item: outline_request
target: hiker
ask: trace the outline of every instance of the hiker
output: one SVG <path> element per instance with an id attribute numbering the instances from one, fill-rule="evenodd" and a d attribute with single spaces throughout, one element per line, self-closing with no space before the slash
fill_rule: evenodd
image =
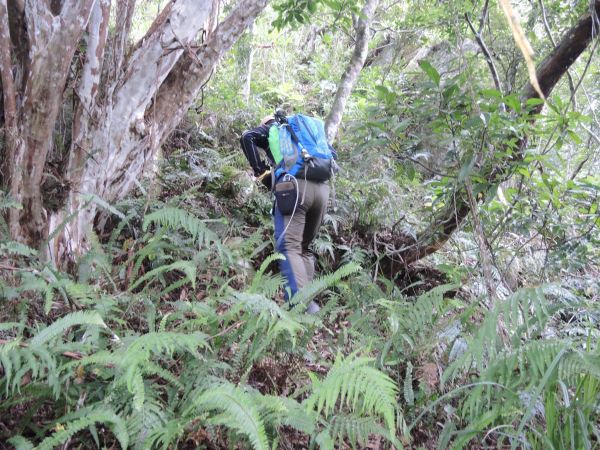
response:
<path id="1" fill-rule="evenodd" d="M 317 235 L 327 208 L 330 189 L 329 181 L 334 163 L 335 151 L 327 143 L 321 121 L 306 116 L 296 115 L 288 119 L 281 110 L 277 110 L 274 116 L 269 116 L 263 119 L 259 126 L 243 133 L 240 141 L 242 149 L 258 181 L 274 191 L 276 199 L 273 212 L 276 244 L 276 250 L 284 255 L 287 259 L 280 261 L 280 270 L 287 283 L 286 300 L 313 280 L 315 268 L 315 256 L 309 247 Z M 309 314 L 316 314 L 321 308 L 312 300 L 306 309 Z M 265 152 L 268 162 L 262 160 L 258 148 L 262 148 Z"/>

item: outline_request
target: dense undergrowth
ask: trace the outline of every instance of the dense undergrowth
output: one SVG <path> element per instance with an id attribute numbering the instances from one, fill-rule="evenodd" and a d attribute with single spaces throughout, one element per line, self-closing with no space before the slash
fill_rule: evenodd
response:
<path id="1" fill-rule="evenodd" d="M 598 282 L 573 278 L 522 288 L 494 303 L 476 293 L 477 277 L 446 260 L 444 280 L 389 278 L 377 268 L 378 254 L 361 239 L 361 230 L 374 226 L 381 204 L 401 186 L 386 189 L 365 180 L 357 196 L 352 163 L 338 182 L 337 210 L 331 209 L 315 247 L 320 256 L 320 277 L 298 294 L 292 309 L 282 301 L 281 278 L 274 269 L 278 255 L 272 255 L 270 197 L 255 186 L 242 169 L 240 156 L 190 142 L 167 157 L 155 186 L 112 207 L 112 224 L 104 235 L 90 235 L 91 250 L 69 269 L 60 270 L 43 261 L 35 251 L 15 242 L 2 242 L 3 265 L 0 346 L 0 439 L 3 448 L 29 449 L 76 448 L 322 448 L 500 448 L 574 449 L 597 448 L 599 440 L 600 357 L 598 349 Z M 315 295 L 324 308 L 317 316 L 305 315 L 303 306 Z"/>
<path id="2" fill-rule="evenodd" d="M 342 171 L 335 181 L 336 194 L 314 246 L 320 277 L 296 295 L 293 309 L 284 303 L 272 238 L 271 197 L 251 180 L 238 145 L 239 134 L 277 106 L 300 105 L 304 112 L 323 116 L 329 109 L 350 45 L 328 24 L 274 32 L 271 17 L 256 22 L 259 51 L 252 53 L 251 36 L 237 44 L 203 91 L 201 103 L 166 143 L 164 161 L 152 182 L 141 182 L 134 196 L 112 205 L 90 196 L 110 217 L 102 231 L 89 233 L 89 252 L 64 267 L 54 267 L 37 251 L 2 237 L 0 249 L 0 449 L 98 448 L 171 449 L 332 449 L 453 448 L 600 449 L 599 257 L 598 179 L 591 132 L 583 146 L 584 129 L 598 130 L 592 98 L 578 94 L 582 112 L 570 111 L 569 89 L 560 86 L 534 124 L 516 90 L 527 78 L 506 25 L 494 26 L 493 46 L 506 93 L 492 89 L 484 58 L 464 45 L 472 37 L 461 22 L 470 2 L 395 3 L 386 15 L 372 46 L 392 53 L 390 62 L 374 51 L 347 106 L 338 142 Z M 481 271 L 482 258 L 469 217 L 438 252 L 410 267 L 388 267 L 394 251 L 385 239 L 391 235 L 416 236 L 468 179 L 474 186 L 478 216 L 492 261 L 491 276 L 497 294 L 490 299 Z M 491 182 L 483 175 L 507 160 L 507 177 L 503 183 Z M 515 141 L 527 135 L 529 144 L 523 159 L 514 163 Z M 351 20 L 342 1 L 332 20 L 349 29 Z M 304 305 L 314 296 L 323 309 L 316 317 L 304 314 Z M 239 86 L 250 76 L 252 97 L 243 101 Z M 255 56 L 252 78 L 245 65 L 251 53 Z M 9 198 L 1 196 L 0 214 L 12 205 Z M 584 83 L 592 94 L 597 70 Z M 432 62 L 413 60 L 420 48 Z M 575 14 L 562 2 L 559 9 L 566 16 Z M 8 236 L 5 223 L 0 220 L 0 234 Z"/>

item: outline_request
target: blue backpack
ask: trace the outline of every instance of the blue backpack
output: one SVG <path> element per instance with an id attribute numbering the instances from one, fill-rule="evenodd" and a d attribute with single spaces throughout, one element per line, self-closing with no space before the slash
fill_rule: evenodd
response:
<path id="1" fill-rule="evenodd" d="M 296 114 L 271 127 L 269 133 L 269 146 L 277 167 L 275 171 L 275 176 L 277 180 L 284 174 L 288 174 L 297 178 L 320 182 L 330 180 L 332 173 L 333 150 L 327 141 L 322 120 L 300 114 Z"/>

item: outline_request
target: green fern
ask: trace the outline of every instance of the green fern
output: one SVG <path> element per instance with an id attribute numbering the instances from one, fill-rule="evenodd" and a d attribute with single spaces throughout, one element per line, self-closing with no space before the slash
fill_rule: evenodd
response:
<path id="1" fill-rule="evenodd" d="M 312 392 L 305 402 L 307 410 L 312 410 L 316 408 L 317 413 L 323 413 L 326 418 L 340 407 L 346 406 L 352 411 L 359 413 L 364 416 L 376 414 L 383 418 L 387 427 L 391 434 L 395 433 L 396 402 L 397 387 L 394 381 L 387 375 L 372 366 L 373 358 L 360 357 L 355 354 L 351 355 L 346 358 L 339 354 L 324 380 L 319 380 L 311 373 L 312 385 Z"/>
<path id="2" fill-rule="evenodd" d="M 166 207 L 153 212 L 145 216 L 142 227 L 145 232 L 148 229 L 149 225 L 154 223 L 170 229 L 177 229 L 181 228 L 189 234 L 199 245 L 203 245 L 207 247 L 214 243 L 218 242 L 218 238 L 216 234 L 208 228 L 204 222 L 183 210 L 176 208 Z"/>
<path id="3" fill-rule="evenodd" d="M 249 394 L 240 388 L 227 383 L 212 388 L 200 396 L 194 403 L 194 407 L 202 411 L 212 411 L 217 410 L 222 413 L 211 418 L 212 423 L 226 426 L 226 427 L 246 436 L 249 440 L 255 450 L 270 450 L 269 444 L 265 430 L 265 425 L 254 402 Z"/>
<path id="4" fill-rule="evenodd" d="M 145 245 L 130 256 L 124 265 L 124 267 L 129 267 L 132 261 L 134 261 L 132 270 L 131 271 L 133 277 L 137 276 L 146 259 L 153 261 L 157 260 L 157 255 L 160 255 L 161 260 L 171 261 L 172 257 L 165 257 L 165 254 L 171 251 L 175 252 L 175 248 L 170 243 L 166 242 L 163 238 L 167 231 L 159 231 L 153 236 L 147 237 L 148 241 Z"/>
<path id="5" fill-rule="evenodd" d="M 146 273 L 135 281 L 129 288 L 130 293 L 147 280 L 155 280 L 158 276 L 171 271 L 182 271 L 185 275 L 185 279 L 191 284 L 193 289 L 195 289 L 196 283 L 196 265 L 191 261 L 177 261 L 167 265 L 162 265 Z"/>
<path id="6" fill-rule="evenodd" d="M 407 363 L 404 381 L 404 397 L 407 404 L 411 406 L 413 405 L 415 400 L 414 393 L 412 385 L 413 381 L 412 371 L 413 367 L 410 361 Z"/>
<path id="7" fill-rule="evenodd" d="M 274 339 L 283 333 L 287 333 L 292 340 L 294 346 L 298 335 L 306 330 L 304 326 L 299 322 L 297 318 L 277 305 L 274 301 L 260 294 L 234 293 L 234 296 L 239 305 L 245 307 L 251 316 L 258 316 L 257 324 L 263 324 L 264 330 L 270 339 Z"/>
<path id="8" fill-rule="evenodd" d="M 160 429 L 164 426 L 169 416 L 170 410 L 161 400 L 147 395 L 144 403 L 141 408 L 132 410 L 128 412 L 127 421 L 127 428 L 130 438 L 130 445 L 136 450 L 144 450 L 150 447 L 147 441 L 155 430 Z"/>
<path id="9" fill-rule="evenodd" d="M 54 396 L 57 397 L 61 389 L 61 385 L 57 376 L 57 364 L 55 356 L 46 348 L 42 347 L 21 347 L 18 340 L 13 342 L 13 349 L 10 344 L 0 350 L 0 362 L 5 370 L 5 375 L 0 386 L 5 383 L 4 389 L 6 393 L 10 392 L 19 392 L 22 380 L 28 373 L 32 380 L 45 379 L 45 381 L 53 390 Z"/>
<path id="10" fill-rule="evenodd" d="M 30 345 L 35 346 L 39 346 L 60 335 L 70 328 L 77 325 L 95 325 L 104 328 L 108 328 L 98 313 L 93 311 L 78 311 L 62 317 L 35 335 L 30 341 Z"/>
<path id="11" fill-rule="evenodd" d="M 508 440 L 512 448 L 523 446 L 531 447 L 531 442 L 539 444 L 543 448 L 587 448 L 594 414 L 590 408 L 598 400 L 589 398 L 577 405 L 571 404 L 569 392 L 579 387 L 584 379 L 587 390 L 597 396 L 596 382 L 600 387 L 600 366 L 594 353 L 581 351 L 581 344 L 575 340 L 562 338 L 540 339 L 542 333 L 555 312 L 566 307 L 564 303 L 556 304 L 548 300 L 544 294 L 545 288 L 523 289 L 502 302 L 498 302 L 493 309 L 486 314 L 482 324 L 471 339 L 467 351 L 446 369 L 443 378 L 444 382 L 455 379 L 465 371 L 478 372 L 478 381 L 472 384 L 470 393 L 461 403 L 459 412 L 470 424 L 468 429 L 450 433 L 456 436 L 453 444 L 454 448 L 461 448 L 479 433 L 492 428 L 500 444 Z M 504 340 L 498 332 L 498 324 L 501 319 L 506 332 Z M 546 420 L 546 427 L 538 432 L 540 416 Z M 578 301 L 572 300 L 567 307 L 578 308 Z M 562 394 L 558 395 L 558 386 L 562 386 Z M 577 421 L 583 426 L 574 426 Z M 450 440 L 450 434 L 443 439 Z"/>
<path id="12" fill-rule="evenodd" d="M 520 290 L 502 302 L 498 302 L 494 309 L 487 314 L 482 324 L 470 341 L 468 351 L 450 365 L 444 373 L 442 379 L 442 383 L 452 379 L 462 372 L 474 368 L 483 373 L 488 366 L 488 362 L 503 357 L 507 349 L 498 330 L 498 323 L 502 320 L 505 325 L 511 347 L 519 349 L 522 341 L 528 341 L 536 338 L 543 329 L 550 317 L 551 311 L 556 309 L 548 305 L 542 288 Z"/>
<path id="13" fill-rule="evenodd" d="M 338 283 L 341 279 L 346 277 L 361 270 L 360 266 L 354 263 L 350 263 L 342 266 L 334 272 L 330 274 L 317 278 L 297 292 L 290 300 L 290 305 L 305 305 L 321 292 L 326 289 Z"/>
<path id="14" fill-rule="evenodd" d="M 36 448 L 36 450 L 51 450 L 84 429 L 98 423 L 104 423 L 111 424 L 111 428 L 115 436 L 124 450 L 128 447 L 129 438 L 124 421 L 112 411 L 107 409 L 99 409 L 90 412 L 83 417 L 65 424 L 64 429 L 56 432 L 51 436 L 43 440 Z"/>
<path id="15" fill-rule="evenodd" d="M 337 414 L 331 418 L 328 428 L 328 432 L 335 442 L 343 442 L 346 438 L 353 448 L 361 449 L 366 448 L 370 436 L 374 435 L 382 437 L 392 444 L 397 449 L 402 449 L 403 447 L 396 437 L 387 429 L 381 426 L 377 419 L 373 417 L 365 417 L 348 414 Z"/>
<path id="16" fill-rule="evenodd" d="M 0 255 L 5 256 L 11 255 L 16 256 L 32 257 L 38 255 L 37 251 L 19 242 L 13 241 L 9 241 L 0 243 Z"/>
<path id="17" fill-rule="evenodd" d="M 144 441 L 141 448 L 154 448 L 158 446 L 163 450 L 166 450 L 172 448 L 172 444 L 178 440 L 183 434 L 185 430 L 184 426 L 188 424 L 180 418 L 170 420 L 161 426 L 156 427 L 149 431 L 148 437 Z"/>
<path id="18" fill-rule="evenodd" d="M 264 273 L 269 265 L 273 262 L 277 260 L 281 260 L 285 259 L 285 256 L 278 254 L 273 254 L 266 258 L 261 265 L 259 269 L 254 276 L 251 286 L 248 289 L 248 293 L 255 293 L 259 292 L 266 293 L 262 286 L 263 282 L 263 277 Z"/>
<path id="19" fill-rule="evenodd" d="M 318 417 L 315 411 L 308 411 L 303 405 L 292 398 L 286 397 L 278 397 L 278 399 L 282 404 L 285 409 L 277 414 L 272 421 L 278 425 L 286 425 L 310 436 L 314 435 L 317 429 L 318 421 Z"/>
<path id="20" fill-rule="evenodd" d="M 22 436 L 18 435 L 16 436 L 11 437 L 13 438 L 8 439 L 8 444 L 9 443 L 15 447 L 15 450 L 32 450 L 34 449 L 34 445 L 28 440 Z"/>
<path id="21" fill-rule="evenodd" d="M 205 336 L 199 333 L 188 334 L 169 332 L 161 333 L 149 333 L 135 338 L 131 344 L 121 356 L 120 363 L 124 371 L 124 376 L 118 383 L 125 383 L 129 391 L 134 394 L 134 405 L 136 409 L 140 409 L 145 401 L 144 391 L 145 392 L 144 380 L 142 376 L 145 365 L 153 354 L 162 355 L 169 355 L 178 350 L 182 350 L 195 355 L 197 348 L 207 348 L 208 346 Z M 152 365 L 148 369 L 151 373 Z"/>

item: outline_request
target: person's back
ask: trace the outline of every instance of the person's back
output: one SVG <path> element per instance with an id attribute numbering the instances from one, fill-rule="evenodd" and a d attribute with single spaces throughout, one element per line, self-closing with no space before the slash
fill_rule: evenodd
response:
<path id="1" fill-rule="evenodd" d="M 270 188 L 273 181 L 276 200 L 273 211 L 276 245 L 276 250 L 285 255 L 285 260 L 280 261 L 280 269 L 287 283 L 286 299 L 289 300 L 297 292 L 313 280 L 315 269 L 315 257 L 310 247 L 317 235 L 327 209 L 330 188 L 328 180 L 332 169 L 310 170 L 317 166 L 331 167 L 332 162 L 327 166 L 327 162 L 318 160 L 324 155 L 327 159 L 332 159 L 331 148 L 320 134 L 323 123 L 314 124 L 310 122 L 318 119 L 291 116 L 289 120 L 278 110 L 275 116 L 263 119 L 261 125 L 244 133 L 241 139 L 241 146 L 257 178 L 262 177 L 261 181 Z M 321 308 L 312 300 L 306 312 L 315 313 Z M 264 148 L 269 163 L 262 160 L 257 147 Z M 273 168 L 274 177 L 262 176 L 269 169 L 268 164 Z M 275 133 L 277 138 L 274 145 L 278 148 L 271 148 Z"/>

